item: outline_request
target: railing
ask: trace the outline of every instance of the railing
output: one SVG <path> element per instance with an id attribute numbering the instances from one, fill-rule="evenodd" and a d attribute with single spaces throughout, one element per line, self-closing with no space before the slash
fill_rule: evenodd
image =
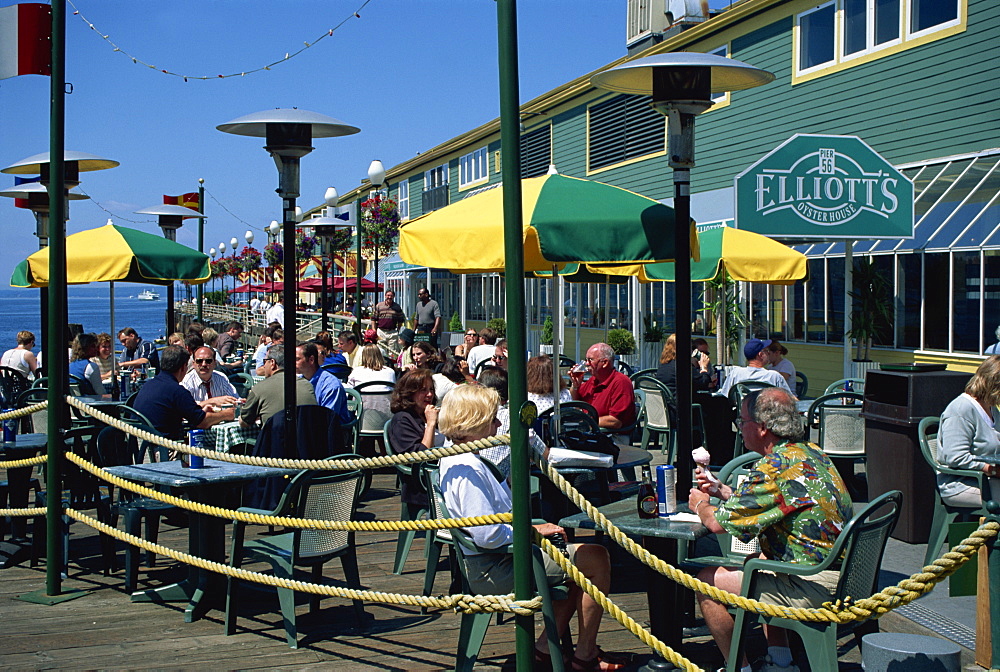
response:
<path id="1" fill-rule="evenodd" d="M 422 191 L 422 210 L 424 214 L 444 207 L 449 204 L 449 184 L 444 184 L 436 187 Z"/>

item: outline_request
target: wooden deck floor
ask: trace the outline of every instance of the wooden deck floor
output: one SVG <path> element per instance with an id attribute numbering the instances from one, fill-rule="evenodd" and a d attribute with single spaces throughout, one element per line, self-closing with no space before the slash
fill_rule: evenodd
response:
<path id="1" fill-rule="evenodd" d="M 220 611 L 212 611 L 197 623 L 184 623 L 180 605 L 131 603 L 123 590 L 122 571 L 105 578 L 100 571 L 100 553 L 96 534 L 85 525 L 72 524 L 70 574 L 63 587 L 88 590 L 87 596 L 50 607 L 15 600 L 15 596 L 45 588 L 44 565 L 30 569 L 26 563 L 0 571 L 0 667 L 7 669 L 121 668 L 164 669 L 206 668 L 225 669 L 292 667 L 304 669 L 332 663 L 343 669 L 401 670 L 447 669 L 453 667 L 460 616 L 450 612 L 422 613 L 416 608 L 365 604 L 369 622 L 358 628 L 351 604 L 332 598 L 324 600 L 317 614 L 310 616 L 304 603 L 299 609 L 299 629 L 305 638 L 296 651 L 287 646 L 275 596 L 257 591 L 243 591 L 237 635 L 226 637 Z M 396 538 L 390 533 L 359 533 L 359 561 L 363 585 L 375 590 L 419 594 L 423 580 L 423 541 L 416 541 L 402 576 L 390 573 Z M 615 552 L 613 599 L 640 622 L 646 622 L 646 602 L 642 572 L 634 560 Z M 513 667 L 514 622 L 490 627 L 481 657 L 483 669 Z M 365 518 L 392 519 L 398 517 L 398 494 L 392 487 L 392 474 L 375 475 L 375 484 L 360 512 Z M 648 656 L 648 649 L 611 618 L 605 616 L 599 641 L 606 650 L 634 653 L 637 664 Z M 706 669 L 716 669 L 722 660 L 710 638 L 703 635 L 686 640 L 684 654 Z M 155 569 L 141 568 L 140 588 L 155 587 L 183 576 L 183 566 L 161 558 Z M 162 524 L 159 543 L 186 551 L 186 528 Z M 439 593 L 447 590 L 449 575 L 444 558 L 434 586 Z M 325 569 L 330 580 L 342 577 L 338 561 Z M 859 660 L 848 639 L 843 641 L 849 650 L 840 660 Z"/>

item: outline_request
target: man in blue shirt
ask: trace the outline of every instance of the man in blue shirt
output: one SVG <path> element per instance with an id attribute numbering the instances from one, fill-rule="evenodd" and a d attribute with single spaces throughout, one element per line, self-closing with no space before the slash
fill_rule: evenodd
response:
<path id="1" fill-rule="evenodd" d="M 318 404 L 327 408 L 336 413 L 341 422 L 345 424 L 353 420 L 352 415 L 347 406 L 347 399 L 341 381 L 332 373 L 319 367 L 319 354 L 315 343 L 305 343 L 296 348 L 296 371 L 312 383 Z"/>
<path id="2" fill-rule="evenodd" d="M 156 430 L 170 438 L 183 439 L 183 420 L 187 421 L 191 428 L 204 429 L 221 422 L 234 420 L 234 412 L 233 408 L 216 411 L 211 409 L 203 410 L 188 391 L 179 384 L 187 372 L 187 366 L 190 355 L 185 349 L 178 346 L 169 346 L 164 349 L 160 361 L 161 367 L 156 376 L 146 382 L 141 388 L 134 403 L 135 409 L 144 415 L 152 424 Z"/>
<path id="3" fill-rule="evenodd" d="M 139 336 L 134 328 L 127 327 L 118 331 L 118 338 L 124 348 L 119 364 L 123 367 L 131 369 L 149 366 L 155 368 L 159 368 L 159 360 L 157 350 L 154 343 L 145 341 Z"/>

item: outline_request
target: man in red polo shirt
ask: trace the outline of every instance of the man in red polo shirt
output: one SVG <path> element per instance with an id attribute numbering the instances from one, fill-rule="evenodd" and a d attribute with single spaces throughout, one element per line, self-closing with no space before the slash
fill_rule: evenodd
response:
<path id="1" fill-rule="evenodd" d="M 570 391 L 573 399 L 586 402 L 594 406 L 600 416 L 599 423 L 602 428 L 613 430 L 631 425 L 635 420 L 636 411 L 632 384 L 628 377 L 615 369 L 613 361 L 614 351 L 610 346 L 604 343 L 597 343 L 588 350 L 586 360 L 591 377 L 584 382 L 584 372 L 570 371 L 571 385 Z"/>

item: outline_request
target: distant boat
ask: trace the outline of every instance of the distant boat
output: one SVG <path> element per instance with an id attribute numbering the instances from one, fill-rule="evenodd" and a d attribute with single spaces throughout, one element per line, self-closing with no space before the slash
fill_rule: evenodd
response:
<path id="1" fill-rule="evenodd" d="M 137 298 L 140 300 L 153 301 L 158 300 L 161 298 L 158 293 L 152 290 L 144 290 L 138 294 Z"/>

